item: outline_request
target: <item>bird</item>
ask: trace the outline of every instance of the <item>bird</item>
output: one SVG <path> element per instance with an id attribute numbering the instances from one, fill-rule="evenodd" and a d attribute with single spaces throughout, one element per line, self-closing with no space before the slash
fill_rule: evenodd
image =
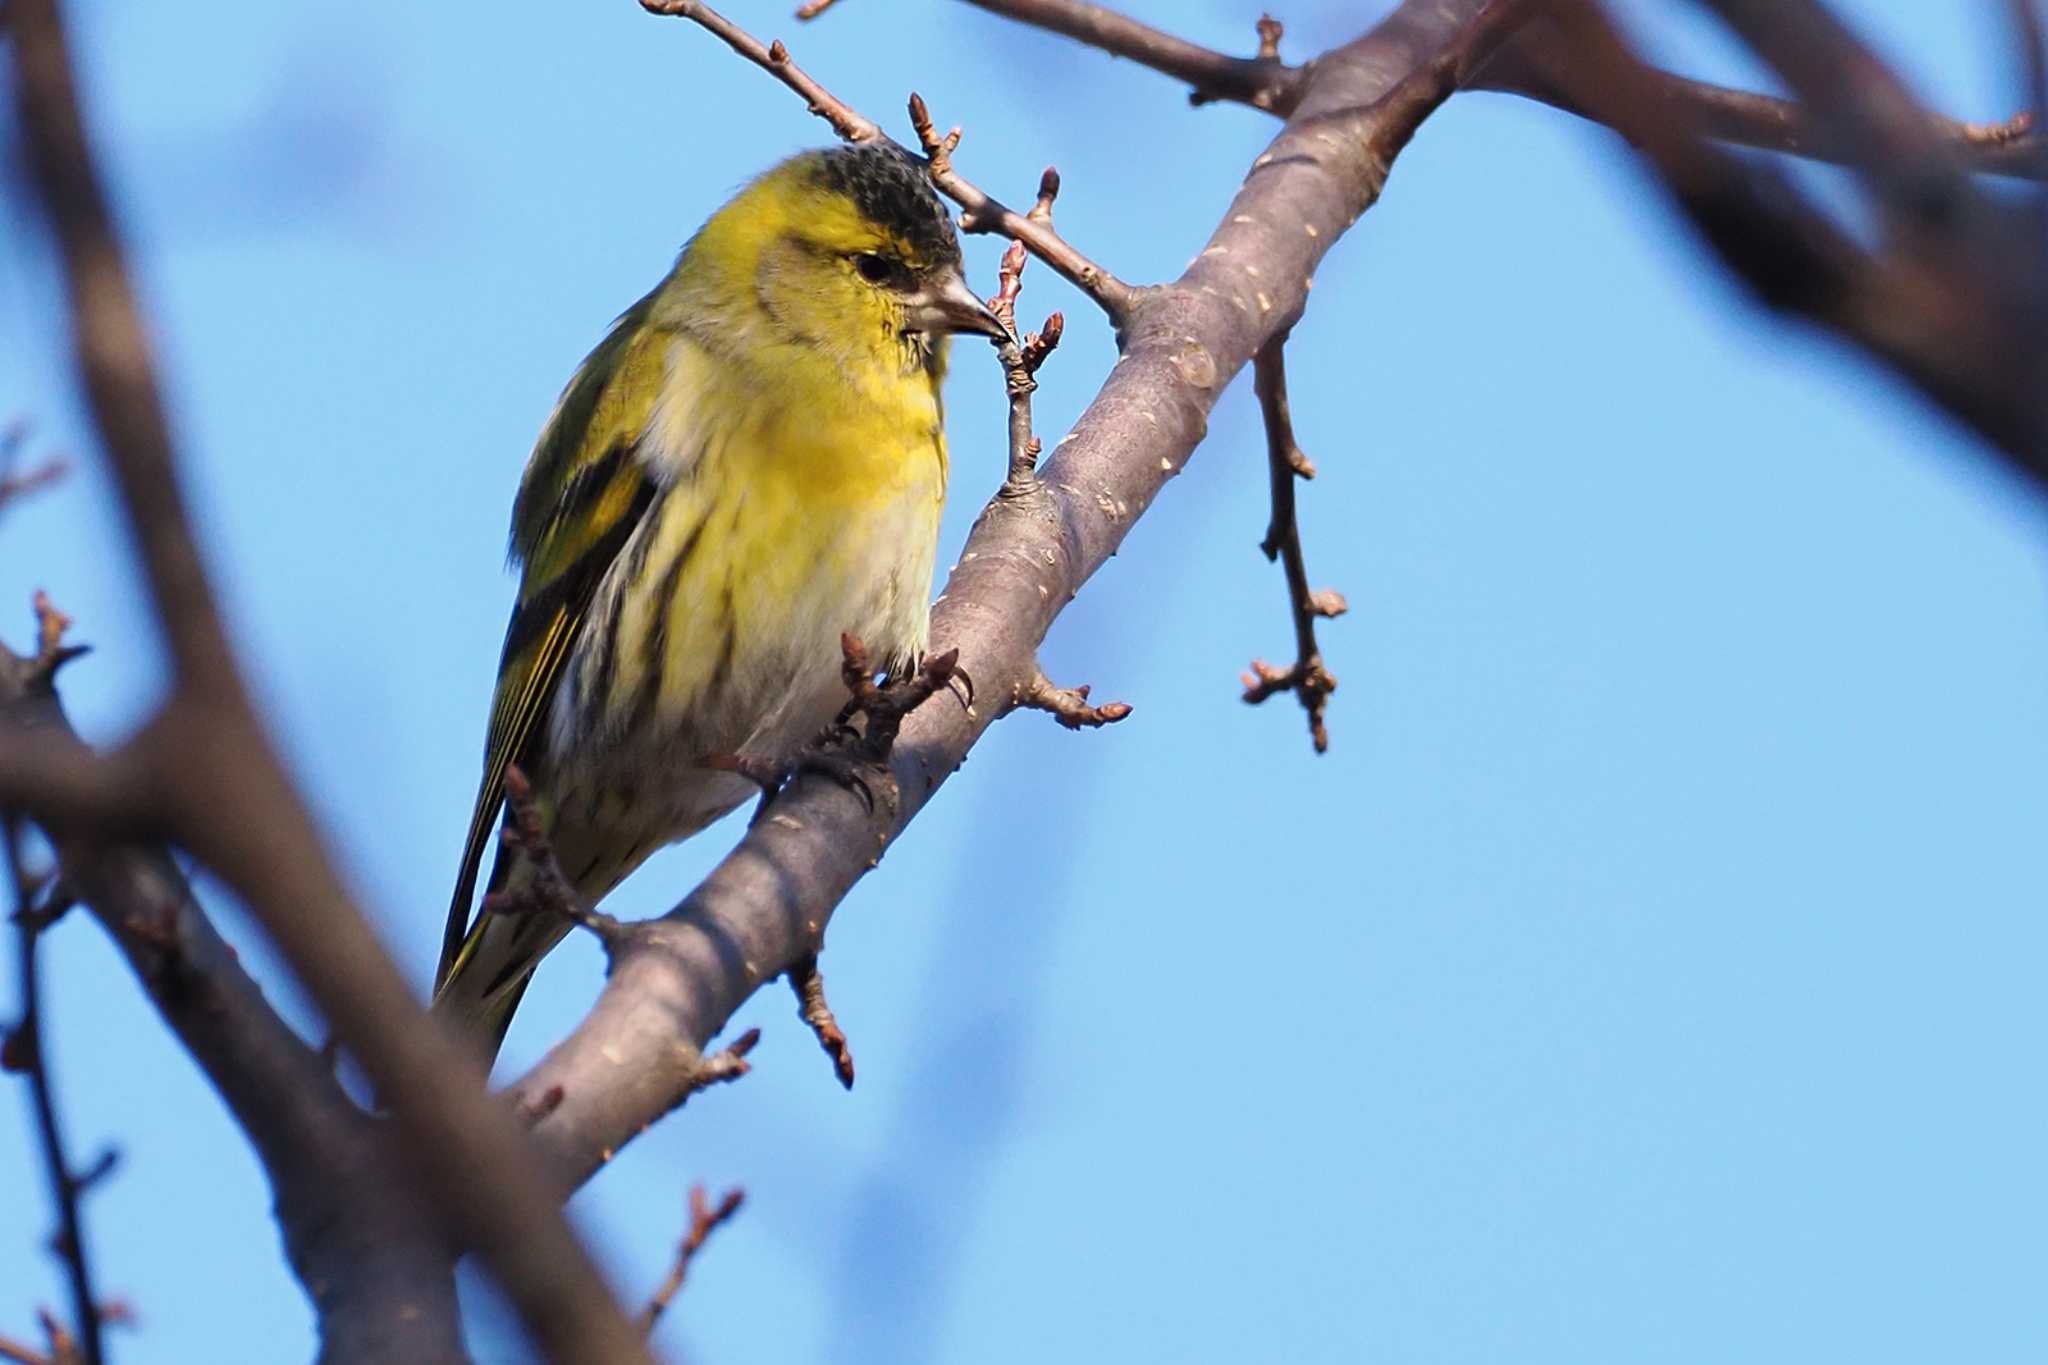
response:
<path id="1" fill-rule="evenodd" d="M 688 240 L 664 280 L 624 312 L 574 373 L 539 433 L 513 503 L 509 556 L 521 579 L 503 643 L 479 784 L 436 970 L 433 1010 L 493 1060 L 536 965 L 568 932 L 566 917 L 506 912 L 538 873 L 534 861 L 500 844 L 481 906 L 471 914 L 481 862 L 505 811 L 508 769 L 523 775 L 554 863 L 581 904 L 595 905 L 655 850 L 694 834 L 760 792 L 751 772 L 783 771 L 834 718 L 848 694 L 841 670 L 841 635 L 857 638 L 894 675 L 916 668 L 927 647 L 932 572 L 949 467 L 941 392 L 952 334 L 1010 335 L 1003 322 L 966 282 L 957 232 L 921 159 L 886 139 L 797 153 L 747 183 Z"/>

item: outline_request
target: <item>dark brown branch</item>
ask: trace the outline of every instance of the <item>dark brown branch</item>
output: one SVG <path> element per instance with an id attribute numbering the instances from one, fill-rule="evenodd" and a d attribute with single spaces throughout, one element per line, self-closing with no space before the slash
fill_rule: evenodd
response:
<path id="1" fill-rule="evenodd" d="M 643 1333 L 651 1334 L 663 1314 L 684 1286 L 691 1263 L 713 1231 L 733 1217 L 744 1203 L 744 1190 L 738 1187 L 728 1190 L 716 1206 L 708 1204 L 703 1185 L 692 1186 L 689 1196 L 689 1225 L 667 1279 L 652 1297 L 641 1317 Z"/>
<path id="2" fill-rule="evenodd" d="M 1481 0 L 1410 0 L 1370 34 L 1322 58 L 1294 116 L 1256 164 L 1202 252 L 1177 282 L 1138 292 L 1125 328 L 1125 353 L 1069 436 L 1053 449 L 1029 495 L 995 498 L 984 510 L 932 616 L 933 648 L 955 649 L 985 696 L 1019 697 L 1038 673 L 1038 648 L 1053 620 L 1113 551 L 1202 439 L 1210 410 L 1230 378 L 1299 314 L 1320 257 L 1377 198 L 1394 159 L 1420 125 L 1521 18 L 1519 5 Z M 927 706 L 908 717 L 890 754 L 894 797 L 871 808 L 828 780 L 800 777 L 787 787 L 705 882 L 667 916 L 637 925 L 590 1014 L 517 1085 L 528 1096 L 561 1087 L 563 1101 L 533 1127 L 563 1183 L 579 1183 L 667 1108 L 698 1053 L 754 991 L 813 952 L 835 907 L 923 807 L 1003 708 Z"/>
<path id="3" fill-rule="evenodd" d="M 1718 141 L 1825 162 L 1848 163 L 1853 152 L 1837 133 L 1795 101 L 1690 79 L 1648 67 L 1642 92 L 1664 126 L 1685 128 Z M 1476 74 L 1469 88 L 1526 97 L 1605 126 L 1615 126 L 1596 100 L 1579 93 L 1594 88 L 1586 55 L 1548 21 L 1539 19 Z M 1976 172 L 2042 179 L 2041 153 L 2048 144 L 2035 115 L 2023 112 L 2002 123 L 1977 124 L 1931 115 L 1927 119 L 1939 137 Z"/>
<path id="4" fill-rule="evenodd" d="M 1267 440 L 1272 513 L 1261 549 L 1270 562 L 1277 558 L 1283 565 L 1296 646 L 1295 661 L 1283 669 L 1254 658 L 1250 672 L 1243 676 L 1245 702 L 1255 705 L 1283 692 L 1293 692 L 1304 709 L 1315 752 L 1326 752 L 1329 744 L 1325 716 L 1328 700 L 1339 684 L 1324 665 L 1316 635 L 1316 620 L 1339 616 L 1348 609 L 1344 597 L 1334 590 L 1313 591 L 1309 588 L 1297 514 L 1295 480 L 1313 478 L 1315 468 L 1298 446 L 1291 421 L 1284 367 L 1285 332 L 1269 339 L 1254 357 L 1254 388 L 1260 404 Z"/>
<path id="5" fill-rule="evenodd" d="M 805 957 L 792 966 L 787 975 L 798 1004 L 799 1017 L 811 1030 L 833 1064 L 835 1074 L 844 1088 L 851 1090 L 855 1079 L 855 1070 L 849 1042 L 827 1000 L 817 956 L 813 954 Z"/>
<path id="6" fill-rule="evenodd" d="M 1313 66 L 1294 67 L 1277 60 L 1277 38 L 1270 55 L 1262 27 L 1260 58 L 1238 58 L 1194 44 L 1083 0 L 966 0 L 977 7 L 1066 36 L 1191 84 L 1191 102 L 1229 101 L 1263 109 L 1283 117 L 1291 114 Z M 1653 70 L 1658 105 L 1664 116 L 1717 140 L 1822 161 L 1845 162 L 1849 150 L 1799 103 Z M 1469 88 L 1518 95 L 1605 125 L 1596 103 L 1572 93 L 1584 87 L 1583 63 L 1541 18 L 1470 78 Z M 2048 115 L 2035 100 L 2031 110 L 2003 122 L 1984 124 L 1930 116 L 1932 128 L 1976 172 L 2048 180 L 2048 135 L 2040 120 Z"/>
<path id="7" fill-rule="evenodd" d="M 1761 7 L 1711 0 L 1740 15 L 1742 33 L 1753 34 L 1839 136 L 1883 220 L 1880 245 L 1870 251 L 1783 177 L 1736 159 L 1660 116 L 1656 75 L 1641 64 L 1596 4 L 1573 2 L 1557 16 L 1587 75 L 1586 90 L 1608 122 L 1627 134 L 1703 239 L 1767 306 L 1830 329 L 1882 360 L 2002 451 L 2021 472 L 2048 486 L 2048 330 L 2048 253 L 2040 235 L 2041 193 L 2015 199 L 1986 193 L 1968 178 L 1893 77 L 1873 74 L 1874 58 L 1829 18 L 1801 0 Z M 1823 47 L 1820 54 L 1777 51 L 1794 40 Z M 1862 75 L 1845 89 L 1835 67 Z"/>
<path id="8" fill-rule="evenodd" d="M 214 868 L 245 900 L 391 1107 L 427 1190 L 460 1244 L 477 1248 L 542 1352 L 552 1361 L 645 1362 L 647 1349 L 571 1230 L 512 1113 L 466 1084 L 455 1043 L 430 1025 L 338 876 L 308 813 L 256 717 L 233 657 L 187 514 L 148 345 L 83 120 L 56 0 L 8 0 L 15 97 L 26 160 L 63 260 L 78 362 L 92 412 L 169 646 L 175 681 L 173 699 L 153 729 L 161 758 L 145 776 L 176 840 Z"/>
<path id="9" fill-rule="evenodd" d="M 21 1016 L 4 1042 L 4 1066 L 27 1079 L 37 1135 L 59 1228 L 53 1244 L 65 1269 L 77 1331 L 76 1359 L 83 1365 L 102 1365 L 104 1354 L 99 1297 L 94 1290 L 92 1269 L 80 1208 L 81 1197 L 95 1180 L 112 1168 L 112 1149 L 90 1172 L 77 1172 L 70 1163 L 42 1040 L 41 998 L 37 948 L 42 934 L 62 908 L 36 905 L 42 887 L 28 869 L 22 847 L 23 831 L 19 816 L 0 816 L 0 833 L 12 887 Z M 53 648 L 60 629 L 47 632 L 38 664 Z"/>
<path id="10" fill-rule="evenodd" d="M 397 1156 L 390 1127 L 362 1112 L 342 1093 L 329 1068 L 271 1009 L 230 948 L 215 933 L 171 858 L 161 850 L 110 842 L 98 828 L 57 819 L 46 823 L 67 886 L 81 897 L 123 952 L 163 1019 L 212 1082 L 266 1170 L 287 1254 L 316 1307 L 324 1363 L 402 1360 L 454 1364 L 463 1360 L 451 1257 L 446 1241 L 419 1213 L 428 1203 Z M 92 759 L 68 728 L 47 677 L 56 614 L 40 603 L 38 656 L 24 659 L 0 646 L 0 743 L 38 734 L 82 763 Z"/>
<path id="11" fill-rule="evenodd" d="M 1194 44 L 1103 7 L 1078 0 L 966 0 L 977 7 L 1029 25 L 1060 33 L 1116 56 L 1124 57 L 1189 84 L 1192 104 L 1225 101 L 1241 103 L 1286 116 L 1298 102 L 1310 74 L 1307 68 L 1289 66 L 1277 58 L 1280 26 L 1267 15 L 1258 24 L 1259 52 L 1255 58 L 1237 58 Z"/>

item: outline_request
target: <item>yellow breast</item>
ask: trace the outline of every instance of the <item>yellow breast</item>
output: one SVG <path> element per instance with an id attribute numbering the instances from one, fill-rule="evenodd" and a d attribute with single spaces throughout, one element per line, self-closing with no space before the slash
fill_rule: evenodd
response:
<path id="1" fill-rule="evenodd" d="M 911 656 L 924 646 L 933 559 L 946 481 L 946 454 L 935 382 L 930 374 L 853 376 L 794 357 L 776 357 L 761 368 L 735 366 L 681 338 L 644 446 L 666 484 L 642 537 L 623 558 L 617 655 L 602 688 L 612 733 L 641 728 L 687 733 L 682 742 L 709 752 L 739 751 L 767 726 L 810 727 L 820 723 L 812 697 L 836 678 L 839 633 L 853 631 L 880 658 Z"/>

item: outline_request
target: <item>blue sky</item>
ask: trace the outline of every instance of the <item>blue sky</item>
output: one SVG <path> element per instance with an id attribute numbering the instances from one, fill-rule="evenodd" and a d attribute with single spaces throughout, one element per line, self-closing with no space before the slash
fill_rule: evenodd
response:
<path id="1" fill-rule="evenodd" d="M 1397 166 L 1386 198 L 1325 263 L 1290 356 L 1297 427 L 1322 474 L 1302 492 L 1310 572 L 1353 604 L 1323 635 L 1341 685 L 1320 759 L 1290 706 L 1242 707 L 1235 672 L 1289 642 L 1279 573 L 1259 556 L 1266 474 L 1248 383 L 1225 396 L 1200 455 L 1053 631 L 1048 668 L 1138 708 L 1118 729 L 1075 737 L 1032 715 L 1005 721 L 835 922 L 824 966 L 861 1067 L 848 1096 L 776 990 L 736 1021 L 765 1028 L 754 1074 L 652 1131 L 576 1200 L 574 1211 L 629 1301 L 660 1280 L 692 1180 L 747 1185 L 748 1207 L 706 1252 L 658 1340 L 676 1358 L 718 1363 L 1250 1359 L 1298 1362 L 2033 1361 L 2048 1355 L 2039 1048 L 2048 811 L 2048 524 L 2040 498 L 1859 358 L 1753 313 L 1657 203 L 1614 139 L 1532 104 L 1471 95 L 1434 118 Z M 786 94 L 685 25 L 605 6 L 230 5 L 177 9 L 102 2 L 72 6 L 94 111 L 136 253 L 206 543 L 269 716 L 389 944 L 425 988 L 472 790 L 510 583 L 501 561 L 510 495 L 533 435 L 570 368 L 734 185 L 826 131 Z M 778 2 L 728 7 L 894 130 L 910 87 L 968 132 L 959 163 L 992 191 L 1025 198 L 1048 160 L 1063 171 L 1062 228 L 1127 279 L 1170 278 L 1197 249 L 1272 126 L 1249 110 L 1189 109 L 1169 81 L 943 0 L 852 0 L 804 31 Z M 311 1318 L 281 1261 L 259 1170 L 95 928 L 79 917 L 48 940 L 49 1033 L 76 1142 L 120 1144 L 127 1160 L 89 1208 L 104 1283 L 138 1307 L 128 1359 L 257 1363 L 308 1356 Z M 80 728 L 113 741 L 161 694 L 160 659 L 66 370 L 49 265 L 11 180 L 0 260 L 0 402 L 79 472 L 0 524 L 0 628 L 24 640 L 30 589 L 47 586 L 98 651 L 66 675 Z M 1943 109 L 1989 119 L 2017 106 L 1995 7 L 1856 0 L 1850 11 Z M 22 1103 L 0 1120 L 0 1332 L 58 1298 Z M 955 367 L 947 560 L 1003 468 L 1001 380 L 976 347 Z M 1049 445 L 1083 407 L 1115 354 L 1107 330 L 1072 290 L 1033 270 L 1023 312 L 1068 311 L 1037 409 Z M 560 1037 L 598 987 L 596 953 L 575 940 L 545 967 L 509 1043 L 514 1066 Z M 1637 0 L 1661 53 L 1698 74 L 1757 79 L 1690 7 Z M 622 914 L 665 909 L 730 845 L 729 824 L 655 860 L 614 898 Z M 1255 5 L 1155 0 L 1132 10 L 1214 45 L 1248 50 Z M 1360 6 L 1304 3 L 1287 12 L 1293 57 L 1350 35 Z M 232 906 L 209 887 L 226 928 L 299 1018 L 305 1009 Z M 479 1359 L 522 1358 L 480 1306 Z M 972 240 L 970 271 L 992 289 L 997 243 Z"/>

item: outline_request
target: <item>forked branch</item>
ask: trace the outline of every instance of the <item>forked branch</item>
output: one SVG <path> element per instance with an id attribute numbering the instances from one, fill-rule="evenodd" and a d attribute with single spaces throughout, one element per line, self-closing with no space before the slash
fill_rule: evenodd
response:
<path id="1" fill-rule="evenodd" d="M 1241 58 L 1198 45 L 1086 0 L 966 0 L 977 7 L 1064 36 L 1188 83 L 1193 104 L 1232 101 L 1285 117 L 1291 115 L 1313 73 L 1313 62 L 1295 67 L 1281 62 L 1262 22 L 1258 57 Z M 1798 102 L 1695 80 L 1651 68 L 1652 86 L 1660 118 L 1715 140 L 1815 160 L 1842 162 L 1850 151 L 1825 120 Z M 1590 68 L 1557 29 L 1540 16 L 1470 79 L 1468 88 L 1518 95 L 1607 126 L 1615 126 L 1598 99 L 1585 94 Z M 2035 95 L 2028 110 L 2000 122 L 1972 123 L 1934 115 L 1927 118 L 1935 133 L 1976 172 L 2048 181 L 2048 112 Z M 2007 0 L 2016 10 L 2030 0 Z"/>
<path id="2" fill-rule="evenodd" d="M 735 1216 L 744 1202 L 744 1190 L 738 1187 L 728 1190 L 715 1206 L 709 1203 L 703 1185 L 692 1185 L 689 1197 L 689 1224 L 667 1278 L 652 1297 L 641 1318 L 642 1332 L 651 1334 L 661 1317 L 684 1286 L 691 1264 L 713 1231 Z"/>

